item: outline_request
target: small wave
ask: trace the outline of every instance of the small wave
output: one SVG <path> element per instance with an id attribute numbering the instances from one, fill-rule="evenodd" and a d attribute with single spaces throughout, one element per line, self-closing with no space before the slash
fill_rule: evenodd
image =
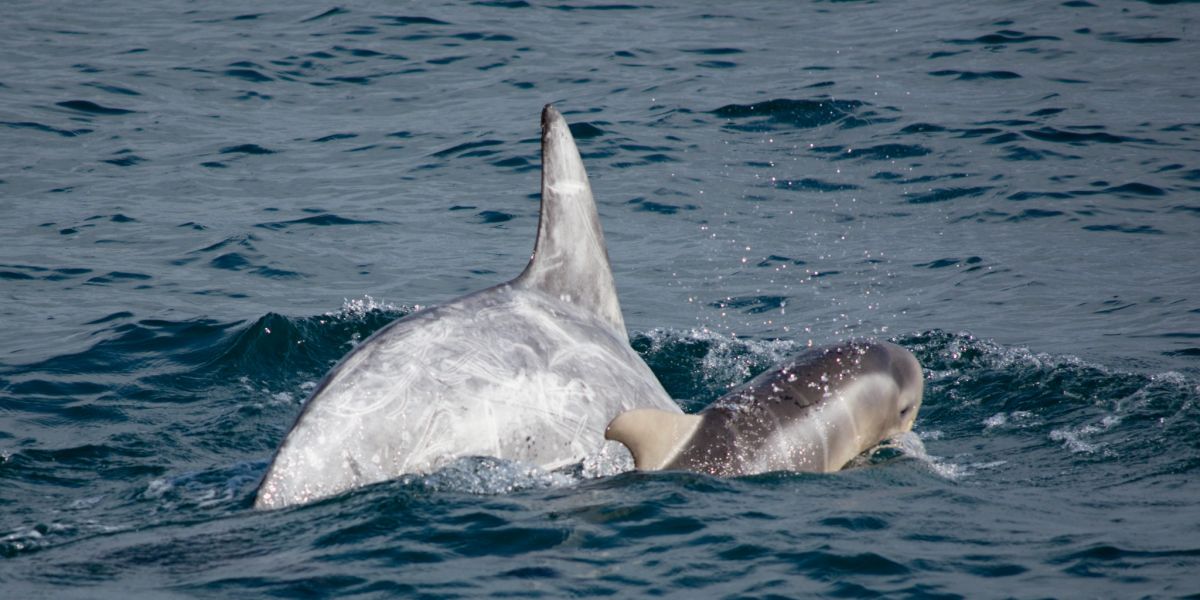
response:
<path id="1" fill-rule="evenodd" d="M 369 296 L 358 299 L 346 299 L 340 309 L 314 317 L 295 318 L 270 313 L 239 329 L 231 340 L 221 342 L 215 350 L 220 352 L 220 357 L 209 362 L 207 368 L 252 374 L 258 380 L 285 382 L 310 379 L 321 375 L 355 345 L 392 321 L 420 308 L 380 302 Z"/>
<path id="2" fill-rule="evenodd" d="M 738 48 L 730 47 L 713 47 L 715 48 L 684 49 L 683 52 L 707 55 L 725 55 L 740 54 L 744 52 L 744 51 Z"/>
<path id="3" fill-rule="evenodd" d="M 587 11 L 619 11 L 636 10 L 649 7 L 626 4 L 585 4 L 576 5 L 568 4 L 550 5 L 549 8 L 557 10 L 566 11 L 586 10 Z"/>
<path id="4" fill-rule="evenodd" d="M 735 68 L 739 64 L 731 61 L 711 60 L 707 61 L 703 61 L 696 63 L 696 66 L 704 68 L 722 69 Z"/>
<path id="5" fill-rule="evenodd" d="M 147 161 L 147 159 L 131 154 L 126 154 L 119 158 L 103 160 L 102 162 L 116 166 L 125 167 L 133 166 Z M 127 153 L 127 150 L 120 153 Z"/>
<path id="6" fill-rule="evenodd" d="M 996 413 L 982 422 L 986 430 L 990 430 L 994 428 L 1021 427 L 1028 426 L 1034 414 L 1030 411 L 1018 410 L 1010 413 L 1002 412 Z"/>
<path id="7" fill-rule="evenodd" d="M 863 147 L 824 146 L 811 148 L 812 152 L 831 155 L 832 160 L 861 159 L 886 161 L 924 156 L 929 154 L 933 151 L 921 145 L 888 143 L 873 146 Z"/>
<path id="8" fill-rule="evenodd" d="M 418 16 L 389 16 L 375 16 L 374 19 L 384 22 L 388 25 L 401 27 L 413 25 L 436 25 L 440 26 L 447 25 L 451 23 L 428 17 Z"/>
<path id="9" fill-rule="evenodd" d="M 1083 145 L 1094 143 L 1115 144 L 1136 141 L 1140 141 L 1144 143 L 1154 143 L 1150 140 L 1138 140 L 1125 136 L 1116 135 L 1101 131 L 1095 132 L 1079 132 L 1047 127 L 1037 129 L 1023 130 L 1023 134 L 1030 138 L 1042 141 L 1072 145 Z"/>
<path id="10" fill-rule="evenodd" d="M 1093 454 L 1103 449 L 1104 444 L 1089 442 L 1088 438 L 1106 431 L 1120 423 L 1120 418 L 1113 415 L 1106 415 L 1097 423 L 1091 423 L 1079 426 L 1055 429 L 1050 432 L 1049 437 L 1052 441 L 1062 442 L 1064 446 L 1072 452 Z"/>
<path id="11" fill-rule="evenodd" d="M 335 133 L 311 140 L 315 143 L 323 143 L 340 140 L 357 138 L 359 134 L 351 133 Z"/>
<path id="12" fill-rule="evenodd" d="M 798 180 L 782 179 L 774 180 L 774 188 L 792 191 L 801 191 L 830 192 L 849 191 L 859 189 L 858 185 L 846 183 L 833 183 L 811 178 L 803 178 Z"/>
<path id="13" fill-rule="evenodd" d="M 943 202 L 964 198 L 978 197 L 982 195 L 993 188 L 986 186 L 978 187 L 956 187 L 932 189 L 925 193 L 906 196 L 905 201 L 910 204 L 923 204 Z"/>
<path id="14" fill-rule="evenodd" d="M 95 115 L 113 116 L 131 114 L 137 111 L 106 106 L 91 101 L 83 100 L 72 100 L 70 101 L 59 102 L 55 105 L 77 112 Z"/>
<path id="15" fill-rule="evenodd" d="M 339 310 L 325 313 L 326 317 L 333 317 L 359 319 L 370 316 L 374 313 L 380 313 L 395 314 L 390 318 L 397 318 L 422 309 L 423 305 L 397 305 L 390 302 L 380 301 L 369 295 L 365 295 L 361 298 L 351 299 L 344 299 L 342 306 Z"/>
<path id="16" fill-rule="evenodd" d="M 747 314 L 760 314 L 775 311 L 784 311 L 788 300 L 788 296 L 768 295 L 759 296 L 729 297 L 721 301 L 710 303 L 710 307 L 722 310 L 727 309 L 739 310 Z"/>
<path id="17" fill-rule="evenodd" d="M 781 128 L 812 128 L 835 123 L 850 116 L 865 104 L 861 101 L 849 100 L 817 99 L 784 99 L 769 100 L 752 104 L 732 104 L 723 106 L 712 111 L 713 115 L 728 120 L 727 127 L 738 131 L 769 131 Z"/>
<path id="18" fill-rule="evenodd" d="M 257 70 L 249 68 L 234 68 L 223 71 L 224 75 L 253 83 L 273 82 L 273 78 L 263 74 Z"/>
<path id="19" fill-rule="evenodd" d="M 121 281 L 144 281 L 152 279 L 150 275 L 139 273 L 113 271 L 104 275 L 91 277 L 86 282 L 87 284 L 100 285 L 113 283 Z"/>
<path id="20" fill-rule="evenodd" d="M 1050 158 L 1058 158 L 1072 160 L 1082 158 L 1078 156 L 1065 154 L 1043 149 L 1041 150 L 1034 150 L 1024 146 L 1014 144 L 1004 147 L 1008 152 L 1002 159 L 1012 161 L 1041 161 Z"/>
<path id="21" fill-rule="evenodd" d="M 0 279 L 4 279 L 16 281 L 28 281 L 40 279 L 51 281 L 61 281 L 70 279 L 94 272 L 90 269 L 84 268 L 55 268 L 51 269 L 32 265 L 8 264 L 0 264 L 0 268 L 17 269 L 14 271 L 0 270 Z"/>
<path id="22" fill-rule="evenodd" d="M 1047 35 L 1029 35 L 1019 31 L 1009 30 L 1001 30 L 991 34 L 986 34 L 975 38 L 965 39 L 954 39 L 948 40 L 949 43 L 963 45 L 972 45 L 976 44 L 992 46 L 1011 44 L 1018 44 L 1039 41 L 1061 41 L 1060 37 Z"/>
<path id="23" fill-rule="evenodd" d="M 1048 218 L 1065 216 L 1067 214 L 1061 211 L 1034 209 L 1027 209 L 1006 219 L 1006 222 L 1018 223 L 1031 220 Z"/>
<path id="24" fill-rule="evenodd" d="M 255 144 L 249 143 L 225 147 L 220 150 L 220 153 L 225 154 L 265 155 L 275 153 L 275 151 Z"/>
<path id="25" fill-rule="evenodd" d="M 927 123 L 916 123 L 907 126 L 900 130 L 900 133 L 906 135 L 910 134 L 933 133 L 938 133 L 946 131 L 947 129 L 941 126 Z"/>
<path id="26" fill-rule="evenodd" d="M 52 133 L 64 137 L 75 137 L 93 132 L 94 130 L 85 128 L 75 129 L 61 129 L 40 123 L 30 122 L 16 122 L 0 121 L 0 125 L 15 129 L 30 129 L 48 133 Z"/>
<path id="27" fill-rule="evenodd" d="M 1103 41 L 1134 44 L 1165 44 L 1177 42 L 1182 38 L 1166 36 L 1146 35 L 1124 35 L 1116 33 L 1106 33 L 1099 36 Z"/>
<path id="28" fill-rule="evenodd" d="M 847 469 L 862 468 L 882 464 L 900 457 L 908 457 L 920 459 L 926 461 L 930 459 L 920 435 L 913 431 L 909 431 L 885 440 L 852 459 L 846 466 Z"/>
<path id="29" fill-rule="evenodd" d="M 1039 117 L 1056 115 L 1066 111 L 1068 109 L 1062 108 L 1044 108 L 1046 109 L 1041 109 L 1028 113 L 1027 117 L 1028 116 L 1033 117 Z"/>
<path id="30" fill-rule="evenodd" d="M 210 266 L 217 269 L 233 271 L 241 271 L 271 279 L 291 279 L 303 277 L 301 273 L 284 269 L 280 269 L 254 263 L 249 256 L 236 252 L 229 252 L 213 258 L 210 262 Z"/>
<path id="31" fill-rule="evenodd" d="M 932 71 L 929 74 L 936 77 L 953 77 L 957 80 L 965 81 L 988 80 L 1008 80 L 1021 78 L 1020 74 L 1010 71 L 969 71 L 947 70 Z"/>
<path id="32" fill-rule="evenodd" d="M 1178 372 L 1152 375 L 1125 372 L 1070 356 L 1038 353 L 1019 347 L 1006 347 L 968 335 L 932 331 L 900 338 L 898 342 L 914 351 L 927 373 L 926 399 L 917 426 L 940 430 L 938 444 L 955 447 L 960 440 L 969 444 L 967 469 L 1005 459 L 1012 444 L 1025 446 L 1027 462 L 1044 461 L 1046 468 L 1084 456 L 1125 465 L 1150 464 L 1164 452 L 1190 453 L 1188 440 L 1199 434 L 1200 386 Z"/>
<path id="33" fill-rule="evenodd" d="M 1052 199 L 1069 199 L 1074 197 L 1071 193 L 1061 192 L 1044 192 L 1023 191 L 1016 192 L 1007 196 L 1007 200 L 1018 201 L 1017 202 L 1043 198 Z"/>
<path id="34" fill-rule="evenodd" d="M 258 238 L 252 234 L 243 234 L 227 237 L 220 241 L 194 251 L 191 253 L 203 253 L 212 252 L 233 245 L 252 251 L 256 250 L 254 242 L 258 241 Z"/>
<path id="35" fill-rule="evenodd" d="M 531 5 L 524 0 L 479 0 L 471 4 L 475 5 L 491 7 L 513 9 L 524 8 L 529 8 Z"/>
<path id="36" fill-rule="evenodd" d="M 237 463 L 233 465 L 157 478 L 149 480 L 139 498 L 155 503 L 155 510 L 168 512 L 200 508 L 231 507 L 241 502 L 253 491 L 266 467 L 265 461 Z"/>
<path id="37" fill-rule="evenodd" d="M 299 225 L 306 225 L 323 227 L 345 225 L 370 225 L 383 224 L 384 222 L 370 219 L 362 220 L 347 218 L 331 213 L 322 213 L 316 215 L 284 221 L 269 222 L 256 224 L 255 227 L 277 230 L 287 229 Z"/>
<path id="38" fill-rule="evenodd" d="M 348 9 L 337 7 L 335 7 L 313 16 L 303 19 L 300 23 L 307 23 L 350 13 Z"/>
<path id="39" fill-rule="evenodd" d="M 731 337 L 706 329 L 683 331 L 656 329 L 648 332 L 635 334 L 631 340 L 633 346 L 657 375 L 669 394 L 683 404 L 687 412 L 698 410 L 725 392 L 803 348 L 801 343 L 783 340 L 763 340 Z"/>
<path id="40" fill-rule="evenodd" d="M 1138 182 L 1133 182 L 1125 184 L 1106 188 L 1100 193 L 1131 196 L 1152 197 L 1161 197 L 1167 194 L 1166 190 L 1156 186 Z"/>
<path id="41" fill-rule="evenodd" d="M 87 518 L 79 521 L 63 521 L 59 520 L 20 526 L 0 535 L 0 558 L 12 558 L 41 551 L 68 541 L 99 534 L 107 534 L 127 530 L 128 527 L 107 525 Z"/>
<path id="42" fill-rule="evenodd" d="M 479 223 L 486 224 L 496 224 L 506 222 L 512 220 L 516 216 L 511 214 L 500 211 L 490 210 L 484 210 L 476 214 L 480 219 Z"/>
<path id="43" fill-rule="evenodd" d="M 675 214 L 681 210 L 695 210 L 699 207 L 693 204 L 684 204 L 680 205 L 653 201 L 641 197 L 637 197 L 626 202 L 627 205 L 636 206 L 635 210 L 642 212 L 649 212 L 667 215 L 671 215 Z"/>
<path id="44" fill-rule="evenodd" d="M 1081 228 L 1087 231 L 1104 232 L 1112 232 L 1141 235 L 1162 235 L 1166 233 L 1162 230 L 1154 227 L 1143 225 L 1117 224 L 1099 224 L 1097 225 L 1088 225 Z"/>
<path id="45" fill-rule="evenodd" d="M 920 268 L 937 269 L 951 267 L 959 268 L 975 266 L 983 262 L 983 258 L 976 256 L 971 256 L 965 259 L 953 258 L 947 258 L 939 259 L 925 263 L 918 263 L 912 266 Z"/>
<path id="46" fill-rule="evenodd" d="M 442 158 L 454 155 L 459 155 L 459 157 L 486 156 L 495 154 L 499 151 L 491 150 L 480 150 L 485 148 L 503 145 L 501 140 L 486 139 L 473 142 L 469 142 L 460 144 L 432 153 L 431 156 Z"/>

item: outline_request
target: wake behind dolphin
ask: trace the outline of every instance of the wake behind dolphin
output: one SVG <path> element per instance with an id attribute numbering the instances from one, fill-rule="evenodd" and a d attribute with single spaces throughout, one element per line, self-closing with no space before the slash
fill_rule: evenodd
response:
<path id="1" fill-rule="evenodd" d="M 567 124 L 557 110 L 547 104 L 542 114 L 542 199 L 536 246 L 527 267 L 516 279 L 396 320 L 355 348 L 321 380 L 273 458 L 257 493 L 255 508 L 275 508 L 304 503 L 407 473 L 428 473 L 464 456 L 488 456 L 524 462 L 551 469 L 577 462 L 601 450 L 605 425 L 623 411 L 645 406 L 677 414 L 680 410 L 629 344 L 587 175 Z"/>

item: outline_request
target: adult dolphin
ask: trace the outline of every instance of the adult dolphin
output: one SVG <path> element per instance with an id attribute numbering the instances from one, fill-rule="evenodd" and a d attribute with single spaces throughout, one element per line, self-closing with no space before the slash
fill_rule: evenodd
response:
<path id="1" fill-rule="evenodd" d="M 637 407 L 653 407 L 668 413 L 680 411 L 636 352 L 630 347 L 589 182 L 569 127 L 557 110 L 548 104 L 542 112 L 542 197 L 537 239 L 531 260 L 517 279 L 396 320 L 351 351 L 319 383 L 276 453 L 258 490 L 255 507 L 274 508 L 304 503 L 400 475 L 433 471 L 459 457 L 483 455 L 525 462 L 551 469 L 577 462 L 601 450 L 605 425 L 619 413 Z"/>
<path id="2" fill-rule="evenodd" d="M 649 408 L 630 411 L 617 416 L 606 429 L 606 438 L 623 442 L 632 452 L 638 470 L 687 470 L 723 476 L 746 475 L 780 470 L 822 472 L 838 471 L 853 458 L 887 438 L 910 431 L 923 397 L 923 378 L 920 364 L 910 351 L 888 342 L 849 342 L 808 350 L 723 396 L 702 412 L 692 416 Z"/>

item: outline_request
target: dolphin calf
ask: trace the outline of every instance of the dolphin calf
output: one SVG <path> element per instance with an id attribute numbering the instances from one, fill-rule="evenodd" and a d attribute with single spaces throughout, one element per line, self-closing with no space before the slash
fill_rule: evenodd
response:
<path id="1" fill-rule="evenodd" d="M 911 430 L 923 396 L 923 378 L 920 364 L 910 351 L 887 342 L 850 342 L 809 350 L 724 395 L 699 414 L 689 415 L 649 408 L 622 413 L 607 426 L 605 437 L 623 443 L 632 452 L 638 470 L 687 470 L 722 476 L 736 476 L 783 470 L 829 473 L 840 469 L 853 458 L 887 438 Z"/>
<path id="2" fill-rule="evenodd" d="M 567 123 L 553 106 L 542 111 L 541 211 L 534 252 L 524 271 L 512 281 L 397 319 L 351 351 L 318 384 L 274 456 L 257 491 L 256 508 L 273 508 L 301 504 L 407 473 L 428 473 L 464 456 L 488 456 L 524 462 L 551 469 L 581 461 L 602 449 L 604 426 L 619 413 L 638 407 L 653 407 L 665 414 L 681 412 L 629 343 L 588 178 Z"/>

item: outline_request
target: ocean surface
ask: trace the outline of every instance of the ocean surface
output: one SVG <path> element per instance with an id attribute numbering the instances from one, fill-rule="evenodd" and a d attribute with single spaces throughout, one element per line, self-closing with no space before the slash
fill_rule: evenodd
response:
<path id="1" fill-rule="evenodd" d="M 1174 1 L 852 2 L 595 2 L 518 0 L 467 2 L 13 2 L 4 3 L 0 29 L 0 592 L 4 598 L 592 597 L 1200 598 L 1200 4 Z M 482 457 L 292 509 L 253 511 L 253 493 L 270 457 L 317 381 L 347 350 L 392 319 L 518 275 L 532 250 L 538 207 L 540 108 L 553 101 L 571 122 L 593 184 L 633 345 L 689 412 L 795 351 L 856 336 L 890 339 L 912 350 L 926 367 L 926 398 L 914 433 L 831 475 L 779 473 L 732 480 L 689 474 L 550 472 Z"/>

